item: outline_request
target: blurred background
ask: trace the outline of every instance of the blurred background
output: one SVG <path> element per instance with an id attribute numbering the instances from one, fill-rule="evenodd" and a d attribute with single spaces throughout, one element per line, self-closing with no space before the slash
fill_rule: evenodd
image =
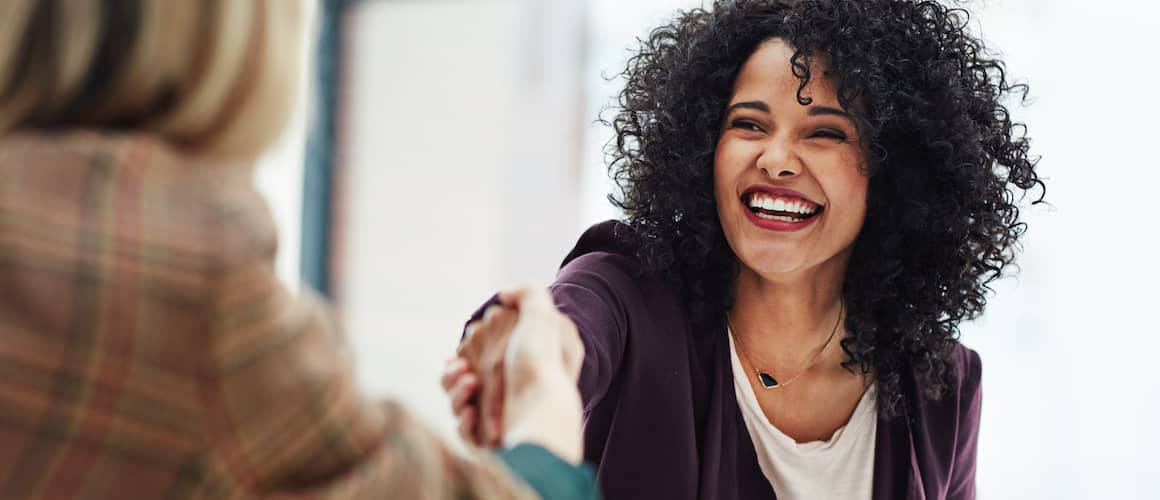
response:
<path id="1" fill-rule="evenodd" d="M 454 423 L 437 381 L 443 363 L 453 352 L 464 320 L 498 288 L 525 280 L 547 283 L 583 228 L 620 215 L 605 200 L 610 190 L 602 149 L 612 132 L 595 121 L 622 83 L 606 79 L 622 69 L 635 40 L 682 9 L 701 6 L 696 0 L 322 0 L 306 79 L 312 82 L 289 133 L 265 160 L 256 180 L 270 202 L 281 230 L 280 273 L 289 285 L 315 287 L 336 301 L 357 355 L 359 379 L 369 393 L 402 399 L 449 437 Z M 984 318 L 963 326 L 962 340 L 984 358 L 984 399 L 978 480 L 981 499 L 1160 498 L 1153 468 L 1160 461 L 1160 376 L 1154 362 L 1160 349 L 1160 326 L 1151 315 L 1160 305 L 1160 194 L 1160 161 L 1158 157 L 1160 102 L 1151 91 L 1160 77 L 1160 6 L 1143 0 L 990 0 L 964 3 L 974 15 L 972 28 L 1005 56 L 1011 75 L 1032 85 L 1028 106 L 1012 108 L 1017 118 L 1028 123 L 1050 203 L 1024 210 L 1029 226 L 1018 276 L 1000 281 Z"/>

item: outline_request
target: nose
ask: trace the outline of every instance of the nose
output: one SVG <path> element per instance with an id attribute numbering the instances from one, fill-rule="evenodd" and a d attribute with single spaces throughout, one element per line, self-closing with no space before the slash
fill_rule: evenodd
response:
<path id="1" fill-rule="evenodd" d="M 768 177 L 775 179 L 786 179 L 800 175 L 803 169 L 801 160 L 794 148 L 783 140 L 770 140 L 757 159 L 756 166 L 765 172 Z"/>

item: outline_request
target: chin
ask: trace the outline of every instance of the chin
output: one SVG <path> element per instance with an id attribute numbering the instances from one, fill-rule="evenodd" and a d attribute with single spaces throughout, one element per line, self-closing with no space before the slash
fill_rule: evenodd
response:
<path id="1" fill-rule="evenodd" d="M 799 272 L 807 266 L 805 257 L 797 253 L 771 252 L 758 252 L 750 257 L 739 257 L 741 265 L 756 274 L 768 280 L 781 276 L 790 275 Z"/>

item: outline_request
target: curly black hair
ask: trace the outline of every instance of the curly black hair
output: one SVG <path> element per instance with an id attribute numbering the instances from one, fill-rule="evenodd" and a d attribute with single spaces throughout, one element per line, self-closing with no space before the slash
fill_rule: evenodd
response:
<path id="1" fill-rule="evenodd" d="M 896 0 L 734 0 L 715 2 L 711 8 L 685 11 L 643 39 L 621 75 L 627 82 L 610 121 L 616 135 L 608 146 L 609 171 L 621 191 L 608 197 L 625 215 L 639 257 L 648 267 L 675 280 L 698 331 L 722 333 L 724 313 L 731 307 L 738 262 L 724 237 L 716 209 L 713 174 L 714 153 L 736 76 L 746 59 L 764 42 L 779 37 L 795 48 L 790 63 L 801 84 L 797 98 L 803 106 L 811 59 L 822 55 L 842 107 L 855 118 L 868 158 L 869 189 L 865 222 L 854 246 L 842 293 L 848 313 L 845 325 L 849 335 L 840 343 L 849 358 L 844 367 L 875 374 L 882 415 L 896 415 L 910 392 L 938 401 L 955 376 L 949 359 L 957 342 L 960 322 L 982 314 L 992 282 L 1013 262 L 1019 239 L 1025 230 L 1017 204 L 1032 190 L 1039 189 L 1034 203 L 1042 202 L 1045 186 L 1035 171 L 1024 124 L 1013 122 L 1004 103 L 1011 95 L 1026 100 L 1027 85 L 1010 83 L 1002 61 L 966 30 L 970 13 L 932 1 Z M 903 391 L 912 379 L 917 387 Z"/>

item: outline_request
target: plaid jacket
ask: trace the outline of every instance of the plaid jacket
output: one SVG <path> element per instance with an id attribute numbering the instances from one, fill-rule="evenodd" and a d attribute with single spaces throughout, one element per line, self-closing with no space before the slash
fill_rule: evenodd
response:
<path id="1" fill-rule="evenodd" d="M 351 360 L 325 306 L 311 296 L 295 297 L 281 287 L 274 273 L 275 230 L 263 200 L 252 187 L 248 167 L 200 163 L 179 155 L 151 137 L 77 132 L 52 135 L 16 134 L 0 139 L 0 498 L 401 498 L 531 498 L 535 495 L 492 457 L 454 455 L 396 404 L 371 402 L 361 397 L 352 381 Z"/>

